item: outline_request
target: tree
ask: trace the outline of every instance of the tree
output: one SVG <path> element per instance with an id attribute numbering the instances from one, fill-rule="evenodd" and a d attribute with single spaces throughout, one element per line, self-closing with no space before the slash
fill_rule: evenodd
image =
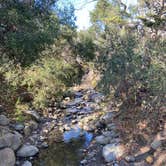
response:
<path id="1" fill-rule="evenodd" d="M 1 3 L 0 18 L 1 16 L 0 25 L 0 46 L 2 54 L 24 65 L 28 65 L 34 61 L 38 58 L 42 50 L 46 49 L 46 46 L 51 44 L 55 42 L 55 39 L 62 37 L 67 37 L 71 36 L 71 32 L 75 27 L 75 21 L 74 10 L 73 5 L 67 6 L 63 9 L 60 8 L 57 3 L 57 0 L 53 0 L 21 1 L 14 1 L 9 0 L 3 1 Z M 68 29 L 70 33 L 66 34 L 67 31 L 66 28 Z"/>
<path id="2" fill-rule="evenodd" d="M 166 24 L 166 4 L 164 0 L 156 0 L 158 1 L 150 0 L 151 1 L 144 0 L 140 0 L 139 3 L 139 10 L 140 14 L 139 18 L 143 23 L 145 26 L 146 27 L 150 28 L 153 34 L 156 35 L 157 35 L 159 30 L 163 30 L 165 28 Z"/>

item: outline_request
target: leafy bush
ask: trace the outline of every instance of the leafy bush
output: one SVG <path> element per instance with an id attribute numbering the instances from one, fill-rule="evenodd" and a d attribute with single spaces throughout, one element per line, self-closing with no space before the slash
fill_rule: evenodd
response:
<path id="1" fill-rule="evenodd" d="M 26 69 L 24 73 L 24 78 L 23 85 L 27 85 L 28 89 L 28 91 L 32 93 L 34 97 L 33 105 L 37 107 L 38 108 L 42 108 L 48 104 L 49 100 L 54 100 L 61 96 L 62 96 L 62 94 L 66 89 L 66 88 L 70 86 L 75 82 L 76 78 L 79 74 L 78 68 L 75 64 L 70 64 L 59 58 L 55 59 L 54 57 L 44 57 L 31 67 Z"/>

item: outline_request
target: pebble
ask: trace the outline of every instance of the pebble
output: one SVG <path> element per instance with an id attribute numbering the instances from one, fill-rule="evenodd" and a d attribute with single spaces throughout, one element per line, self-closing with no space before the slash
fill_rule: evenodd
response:
<path id="1" fill-rule="evenodd" d="M 126 156 L 125 159 L 127 162 L 134 162 L 135 161 L 135 157 L 130 155 L 131 156 Z"/>
<path id="2" fill-rule="evenodd" d="M 85 159 L 80 162 L 80 163 L 84 165 L 85 164 L 87 164 L 87 160 Z"/>

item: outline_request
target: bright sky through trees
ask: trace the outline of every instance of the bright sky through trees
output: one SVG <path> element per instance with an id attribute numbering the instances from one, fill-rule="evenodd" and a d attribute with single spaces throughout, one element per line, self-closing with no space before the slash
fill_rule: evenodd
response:
<path id="1" fill-rule="evenodd" d="M 88 28 L 90 25 L 90 18 L 89 14 L 91 10 L 92 11 L 96 3 L 97 2 L 93 2 L 89 3 L 79 10 L 78 9 L 75 13 L 77 17 L 77 21 L 76 23 L 78 27 L 79 30 Z M 128 5 L 132 4 L 136 4 L 137 2 L 137 0 L 123 0 L 124 3 Z"/>

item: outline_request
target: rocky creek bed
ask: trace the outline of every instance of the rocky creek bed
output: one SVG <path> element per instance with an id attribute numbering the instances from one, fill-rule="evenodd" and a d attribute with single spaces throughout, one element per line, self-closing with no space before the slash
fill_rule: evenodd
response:
<path id="1" fill-rule="evenodd" d="M 3 111 L 0 112 L 0 166 L 32 166 L 30 165 L 39 166 L 77 166 L 81 165 L 90 166 L 107 166 L 111 165 L 118 166 L 125 166 L 132 165 L 137 166 L 152 165 L 153 161 L 153 154 L 161 145 L 161 141 L 156 141 L 152 142 L 150 149 L 144 154 L 136 156 L 131 156 L 127 155 L 124 143 L 122 140 L 116 124 L 113 119 L 117 113 L 114 104 L 109 110 L 105 102 L 105 97 L 101 94 L 92 89 L 85 89 L 73 93 L 73 97 L 67 97 L 61 102 L 60 106 L 55 105 L 51 105 L 49 109 L 48 108 L 49 114 L 46 118 L 41 116 L 35 111 L 31 110 L 24 112 L 34 119 L 24 123 L 18 123 L 10 122 Z"/>

